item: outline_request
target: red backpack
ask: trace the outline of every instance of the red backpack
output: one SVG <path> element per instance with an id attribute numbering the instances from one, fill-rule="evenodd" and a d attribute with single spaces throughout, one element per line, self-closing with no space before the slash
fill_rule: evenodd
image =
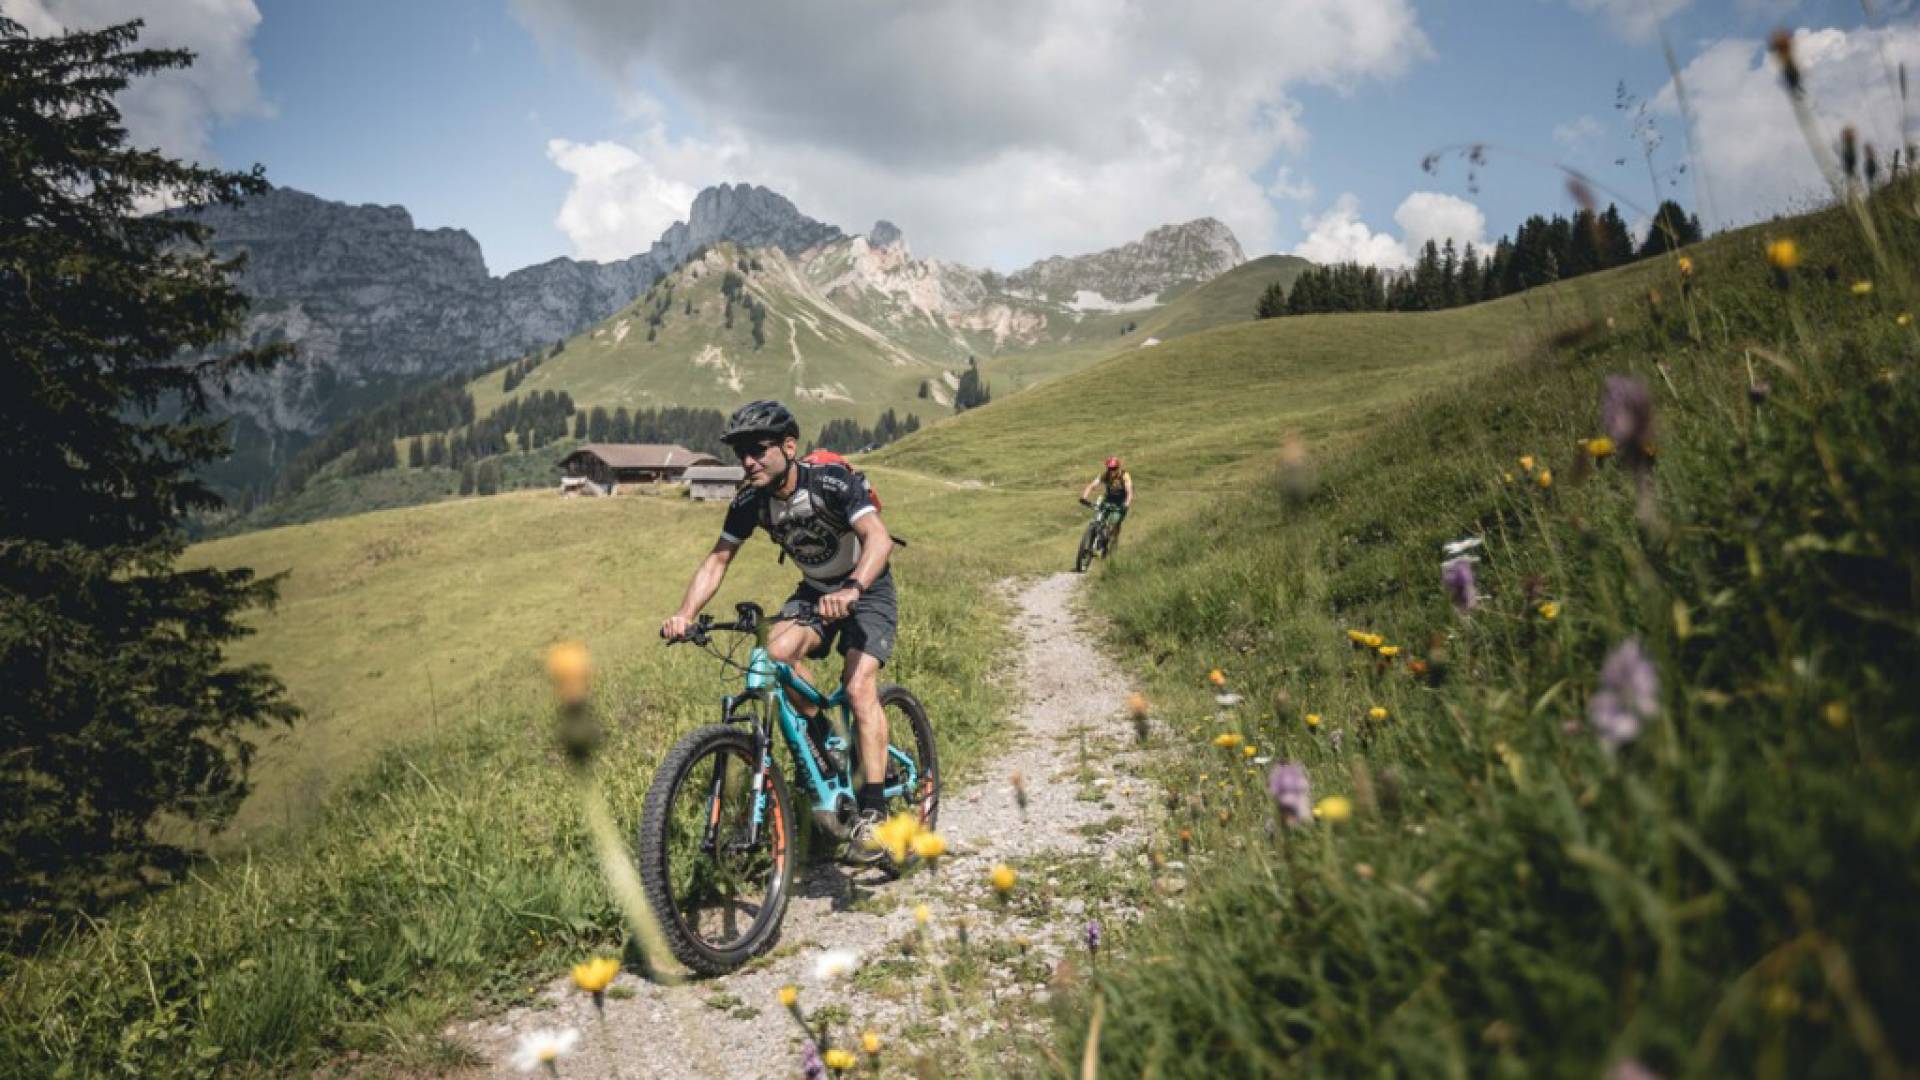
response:
<path id="1" fill-rule="evenodd" d="M 877 512 L 884 510 L 880 494 L 866 475 L 859 470 L 844 456 L 830 449 L 818 448 L 807 453 L 800 459 L 802 463 L 813 465 L 839 465 L 845 467 L 864 482 Z"/>

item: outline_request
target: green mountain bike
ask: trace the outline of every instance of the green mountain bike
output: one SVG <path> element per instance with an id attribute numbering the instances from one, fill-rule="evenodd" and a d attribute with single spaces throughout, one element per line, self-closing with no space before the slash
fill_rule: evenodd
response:
<path id="1" fill-rule="evenodd" d="M 637 843 L 640 874 L 650 903 L 674 955 L 691 970 L 708 976 L 730 973 L 775 943 L 797 871 L 796 816 L 787 777 L 773 755 L 776 728 L 789 750 L 794 771 L 814 825 L 835 842 L 845 842 L 855 816 L 856 777 L 863 776 L 852 712 L 843 687 L 826 695 L 767 652 L 768 623 L 760 606 L 741 602 L 735 622 L 716 623 L 703 614 L 683 638 L 744 675 L 744 689 L 721 699 L 721 722 L 695 729 L 676 742 L 657 769 L 644 803 Z M 885 789 L 892 811 L 914 813 L 924 828 L 934 828 L 939 803 L 940 779 L 933 730 L 923 705 L 904 687 L 883 684 L 878 697 L 890 723 Z M 818 711 L 811 721 L 793 704 L 795 694 Z M 728 649 L 715 646 L 714 634 L 738 634 Z M 752 642 L 744 664 L 737 659 L 741 646 Z M 904 867 L 882 864 L 896 874 Z"/>
<path id="2" fill-rule="evenodd" d="M 1095 558 L 1104 558 L 1110 555 L 1114 544 L 1116 530 L 1121 517 L 1117 509 L 1106 503 L 1096 503 L 1084 498 L 1079 500 L 1081 504 L 1094 509 L 1096 513 L 1083 532 L 1075 562 L 1075 572 L 1084 572 Z"/>

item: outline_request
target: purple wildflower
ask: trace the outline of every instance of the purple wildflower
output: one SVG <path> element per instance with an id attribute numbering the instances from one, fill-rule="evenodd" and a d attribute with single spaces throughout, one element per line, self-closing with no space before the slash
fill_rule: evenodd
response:
<path id="1" fill-rule="evenodd" d="M 1268 791 L 1290 824 L 1301 824 L 1312 821 L 1312 806 L 1310 781 L 1304 766 L 1298 763 L 1284 762 L 1274 766 L 1269 775 Z"/>
<path id="2" fill-rule="evenodd" d="M 1588 720 L 1596 734 L 1611 751 L 1638 737 L 1643 724 L 1656 716 L 1659 709 L 1659 684 L 1657 671 L 1637 640 L 1630 638 L 1619 645 L 1608 655 L 1600 674 L 1600 686 L 1588 702 Z"/>
<path id="3" fill-rule="evenodd" d="M 808 1080 L 827 1080 L 828 1073 L 817 1046 L 811 1039 L 804 1044 L 803 1060 L 802 1064 L 803 1076 Z"/>
<path id="4" fill-rule="evenodd" d="M 1464 613 L 1476 607 L 1478 603 L 1477 585 L 1472 559 L 1464 557 L 1451 559 L 1442 565 L 1442 584 L 1457 610 Z"/>
<path id="5" fill-rule="evenodd" d="M 1627 376 L 1611 375 L 1606 379 L 1602 403 L 1602 426 L 1626 462 L 1638 466 L 1646 461 L 1646 450 L 1653 438 L 1653 401 L 1647 384 L 1640 379 Z"/>
<path id="6" fill-rule="evenodd" d="M 1085 942 L 1090 953 L 1098 954 L 1102 939 L 1102 932 L 1100 923 L 1096 920 L 1089 920 L 1085 927 Z"/>

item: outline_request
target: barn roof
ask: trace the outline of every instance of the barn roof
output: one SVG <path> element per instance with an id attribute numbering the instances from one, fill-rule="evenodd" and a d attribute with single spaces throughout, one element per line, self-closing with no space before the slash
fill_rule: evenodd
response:
<path id="1" fill-rule="evenodd" d="M 684 468 L 697 465 L 717 465 L 720 460 L 710 455 L 696 452 L 675 444 L 605 444 L 589 443 L 578 447 L 561 462 L 562 466 L 579 456 L 585 455 L 595 457 L 614 469 L 653 469 Z"/>
<path id="2" fill-rule="evenodd" d="M 744 470 L 739 466 L 699 466 L 688 468 L 684 476 L 687 481 L 707 481 L 737 483 L 744 478 Z"/>

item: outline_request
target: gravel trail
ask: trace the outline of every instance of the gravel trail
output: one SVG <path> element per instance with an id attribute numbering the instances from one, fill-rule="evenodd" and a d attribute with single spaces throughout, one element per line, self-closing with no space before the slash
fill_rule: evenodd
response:
<path id="1" fill-rule="evenodd" d="M 1021 639 L 1014 679 L 1019 699 L 1006 748 L 982 769 L 983 782 L 945 793 L 938 823 L 950 849 L 937 874 L 916 873 L 898 882 L 829 863 L 804 867 L 778 943 L 769 956 L 730 976 L 666 987 L 622 971 L 600 1021 L 586 997 L 560 978 L 533 1005 L 453 1025 L 445 1032 L 487 1062 L 464 1076 L 513 1077 L 513 1051 L 521 1035 L 540 1028 L 577 1028 L 580 1041 L 560 1063 L 560 1076 L 662 1078 L 796 1076 L 800 1071 L 802 1040 L 798 1027 L 776 1002 L 780 986 L 796 984 L 804 1007 L 843 1006 L 849 1021 L 834 1026 L 836 1045 L 857 1044 L 858 1031 L 870 1028 L 883 1035 L 886 1056 L 898 1062 L 915 1052 L 950 1054 L 954 1035 L 973 1040 L 1007 1019 L 1008 1005 L 1030 1034 L 1044 1029 L 1045 1002 L 1047 981 L 1008 977 L 996 984 L 997 1015 L 984 1000 L 962 1000 L 958 1011 L 934 1009 L 935 980 L 923 963 L 891 965 L 912 975 L 823 983 L 813 970 L 824 949 L 851 949 L 865 965 L 902 958 L 917 936 L 914 906 L 925 902 L 943 942 L 964 924 L 972 950 L 1019 949 L 1027 977 L 1081 951 L 1088 913 L 1080 898 L 1052 899 L 1057 882 L 1039 879 L 1059 857 L 1091 857 L 1101 868 L 1138 864 L 1146 838 L 1147 785 L 1133 776 L 1126 678 L 1097 648 L 1075 603 L 1081 577 L 1066 573 L 1002 585 L 1017 606 L 1012 629 Z M 986 883 L 990 868 L 1001 861 L 1023 869 L 1017 896 L 1030 889 L 1034 900 L 1001 911 Z M 1015 795 L 1016 773 L 1028 798 L 1023 809 Z"/>

